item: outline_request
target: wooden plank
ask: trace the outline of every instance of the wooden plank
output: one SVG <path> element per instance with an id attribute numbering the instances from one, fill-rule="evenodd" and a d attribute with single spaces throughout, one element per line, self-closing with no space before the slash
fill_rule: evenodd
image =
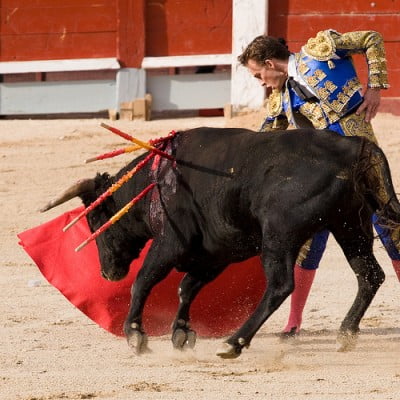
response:
<path id="1" fill-rule="evenodd" d="M 119 118 L 122 120 L 127 120 L 132 121 L 134 118 L 133 110 L 134 106 L 134 102 L 132 101 L 128 101 L 130 102 L 122 102 L 120 105 Z"/>
<path id="2" fill-rule="evenodd" d="M 202 54 L 232 53 L 232 0 L 222 0 L 218 1 L 200 0 L 190 2 L 190 6 L 183 7 L 181 0 L 155 0 L 146 3 L 146 56 L 168 56 Z"/>
<path id="3" fill-rule="evenodd" d="M 141 67 L 147 69 L 154 69 L 176 67 L 202 66 L 209 65 L 231 65 L 232 61 L 232 54 L 210 54 L 206 55 L 177 56 L 163 57 L 144 57 Z"/>
<path id="4" fill-rule="evenodd" d="M 57 0 L 1 0 L 1 7 L 16 8 L 34 8 L 55 7 L 55 6 L 60 8 L 64 7 L 79 6 L 81 5 L 88 6 L 90 5 L 94 7 L 99 6 L 103 6 L 109 4 L 114 4 L 116 0 L 61 0 L 63 1 Z"/>
<path id="5" fill-rule="evenodd" d="M 15 34 L 42 34 L 88 32 L 115 32 L 117 28 L 116 7 L 111 3 L 110 5 L 96 6 L 89 5 L 85 6 L 83 5 L 67 7 L 60 7 L 55 4 L 51 7 L 42 7 L 2 8 L 1 19 L 1 24 L 2 34 L 8 35 Z"/>
<path id="6" fill-rule="evenodd" d="M 115 57 L 116 52 L 115 33 L 108 32 L 102 33 L 81 33 L 61 35 L 14 35 L 10 36 L 4 35 L 0 35 L 1 61 L 19 61 L 80 58 L 102 58 Z"/>
<path id="7" fill-rule="evenodd" d="M 147 103 L 145 98 L 139 98 L 134 100 L 133 105 L 133 119 L 138 120 L 146 120 L 146 115 L 148 115 L 147 108 Z"/>
<path id="8" fill-rule="evenodd" d="M 315 36 L 318 31 L 330 28 L 334 29 L 340 32 L 344 32 L 360 30 L 375 30 L 381 33 L 386 41 L 400 41 L 400 15 L 399 13 L 395 15 L 369 15 L 359 16 L 347 15 L 343 16 L 333 15 L 317 15 L 313 16 L 295 15 L 270 17 L 268 32 L 274 36 L 281 36 L 287 38 L 296 38 L 297 41 L 306 41 L 311 37 Z"/>
<path id="9" fill-rule="evenodd" d="M 338 1 L 326 0 L 319 0 L 311 3 L 310 0 L 298 0 L 292 1 L 288 1 L 270 1 L 270 12 L 276 15 L 279 13 L 287 15 L 290 14 L 321 14 L 325 15 L 330 14 L 338 14 L 336 15 L 355 13 L 372 13 L 376 14 L 385 13 L 398 13 L 400 8 L 399 0 L 377 0 L 373 1 L 359 0 L 342 0 Z"/>
<path id="10" fill-rule="evenodd" d="M 117 69 L 121 68 L 118 62 L 115 58 L 94 58 L 90 59 L 55 60 L 8 62 L 0 62 L 0 74 L 13 74 L 20 73 L 43 72 L 66 71 L 85 71 Z"/>
<path id="11" fill-rule="evenodd" d="M 122 66 L 129 68 L 140 68 L 145 52 L 145 0 L 118 0 L 117 5 L 117 11 L 118 25 L 116 37 L 116 46 L 117 56 Z"/>
<path id="12" fill-rule="evenodd" d="M 116 108 L 115 81 L 105 81 L 34 82 L 28 83 L 0 84 L 0 115 L 27 114 L 35 114 L 87 112 L 97 112 Z"/>

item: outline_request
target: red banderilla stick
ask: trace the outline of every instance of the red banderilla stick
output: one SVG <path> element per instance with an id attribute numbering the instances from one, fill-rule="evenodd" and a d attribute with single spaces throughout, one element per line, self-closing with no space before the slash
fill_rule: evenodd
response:
<path id="1" fill-rule="evenodd" d="M 147 143 L 137 139 L 119 130 L 104 123 L 101 123 L 101 126 L 122 137 L 146 149 L 154 152 L 155 153 L 172 161 L 176 161 L 173 157 L 166 153 Z"/>
<path id="2" fill-rule="evenodd" d="M 125 148 L 119 149 L 114 150 L 85 160 L 85 163 L 90 163 L 96 161 L 105 159 L 112 158 L 119 155 L 128 153 L 144 148 L 138 144 L 133 146 L 129 146 Z M 168 136 L 149 140 L 148 145 L 155 145 L 163 142 L 172 138 L 176 135 L 176 131 L 171 131 Z M 131 141 L 132 137 L 129 135 L 122 132 L 125 139 L 129 139 Z"/>
<path id="3" fill-rule="evenodd" d="M 132 169 L 125 174 L 121 178 L 102 194 L 92 203 L 75 218 L 68 224 L 63 228 L 64 233 L 65 232 L 76 223 L 83 217 L 85 216 L 122 186 L 125 183 L 136 173 L 144 167 L 151 158 L 155 156 L 154 152 L 148 154 L 145 158 Z"/>
<path id="4" fill-rule="evenodd" d="M 157 183 L 153 183 L 149 185 L 121 209 L 104 224 L 97 230 L 88 238 L 78 246 L 75 250 L 77 252 L 81 250 L 85 246 L 96 238 L 106 230 L 113 224 L 118 221 L 121 217 L 129 211 L 129 209 L 145 196 Z"/>
<path id="5" fill-rule="evenodd" d="M 105 153 L 85 160 L 85 163 L 89 163 L 95 161 L 101 160 L 114 157 L 123 154 L 133 152 L 142 148 L 142 147 L 138 145 L 133 145 L 135 146 L 129 146 L 121 149 L 117 149 L 110 152 Z"/>

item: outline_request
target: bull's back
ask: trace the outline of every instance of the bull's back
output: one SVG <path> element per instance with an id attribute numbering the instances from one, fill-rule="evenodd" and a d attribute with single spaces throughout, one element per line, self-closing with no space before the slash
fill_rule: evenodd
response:
<path id="1" fill-rule="evenodd" d="M 292 173 L 300 169 L 316 170 L 319 174 L 324 172 L 335 173 L 338 169 L 347 168 L 357 161 L 361 146 L 361 139 L 356 137 L 348 138 L 341 137 L 336 133 L 327 131 L 307 130 L 276 131 L 268 133 L 260 133 L 244 129 L 234 128 L 198 128 L 180 133 L 176 151 L 176 157 L 180 162 L 180 168 L 183 174 L 189 178 L 193 177 L 197 180 L 205 180 L 210 183 L 223 177 L 233 179 L 243 177 L 250 181 L 256 177 L 255 184 L 260 183 L 258 175 L 266 176 L 272 169 L 276 173 Z"/>
<path id="2" fill-rule="evenodd" d="M 260 133 L 242 129 L 200 128 L 184 132 L 179 135 L 176 151 L 179 171 L 186 189 L 181 191 L 187 197 L 178 201 L 192 210 L 204 209 L 208 211 L 197 217 L 209 219 L 209 223 L 223 224 L 242 227 L 252 220 L 260 217 L 262 208 L 269 208 L 273 212 L 280 212 L 294 207 L 299 203 L 305 203 L 311 198 L 315 198 L 324 190 L 332 201 L 337 201 L 329 193 L 334 193 L 336 197 L 346 196 L 351 176 L 351 169 L 359 155 L 361 140 L 357 138 L 344 138 L 332 132 L 309 130 L 296 130 L 266 133 Z"/>

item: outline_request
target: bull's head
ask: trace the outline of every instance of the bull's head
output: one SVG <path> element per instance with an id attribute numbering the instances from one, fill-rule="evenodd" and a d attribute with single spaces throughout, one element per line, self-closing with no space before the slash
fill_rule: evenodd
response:
<path id="1" fill-rule="evenodd" d="M 140 251 L 144 246 L 149 236 L 143 234 L 146 230 L 143 222 L 134 215 L 134 213 L 129 213 L 128 218 L 111 226 L 108 230 L 96 238 L 96 242 L 101 266 L 101 273 L 103 277 L 109 280 L 114 281 L 122 279 L 128 274 L 131 262 L 139 256 Z M 79 181 L 52 200 L 44 207 L 39 211 L 44 212 L 73 198 L 80 197 L 86 207 L 87 207 L 112 184 L 109 174 L 98 175 L 93 179 L 87 179 Z M 114 198 L 109 198 L 88 214 L 87 219 L 90 229 L 93 233 L 121 208 L 115 204 Z"/>

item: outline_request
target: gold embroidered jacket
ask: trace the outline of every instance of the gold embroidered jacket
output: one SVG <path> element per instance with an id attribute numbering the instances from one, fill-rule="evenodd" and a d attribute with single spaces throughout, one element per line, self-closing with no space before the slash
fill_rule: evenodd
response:
<path id="1" fill-rule="evenodd" d="M 300 52 L 295 54 L 295 60 L 297 72 L 303 79 L 311 92 L 315 93 L 317 101 L 304 101 L 294 104 L 286 85 L 282 91 L 274 91 L 269 97 L 267 107 L 267 117 L 261 129 L 263 131 L 277 129 L 286 129 L 289 121 L 295 125 L 293 114 L 294 108 L 308 119 L 309 119 L 315 128 L 322 129 L 340 120 L 358 106 L 362 101 L 360 90 L 361 86 L 351 59 L 352 54 L 359 53 L 365 54 L 368 65 L 368 86 L 372 88 L 388 88 L 385 52 L 381 35 L 373 31 L 360 31 L 341 34 L 333 30 L 326 30 L 318 33 L 316 37 L 308 40 L 307 44 L 303 46 Z"/>

